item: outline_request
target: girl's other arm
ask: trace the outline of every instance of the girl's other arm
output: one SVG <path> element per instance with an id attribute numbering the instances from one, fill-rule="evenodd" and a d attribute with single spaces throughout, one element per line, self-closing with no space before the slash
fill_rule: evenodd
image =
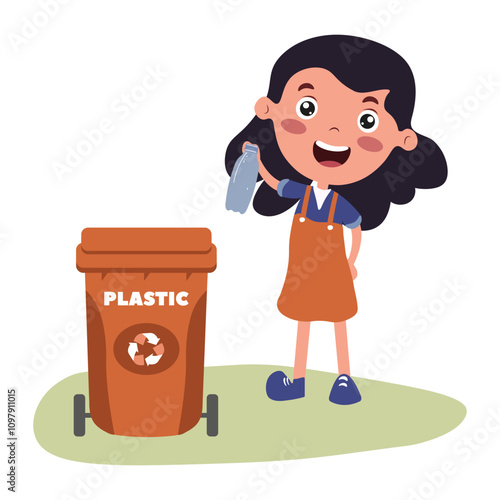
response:
<path id="1" fill-rule="evenodd" d="M 259 173 L 263 179 L 269 186 L 275 190 L 277 190 L 278 185 L 280 181 L 271 174 L 269 172 L 263 164 L 261 160 L 260 153 L 260 148 L 257 155 L 259 166 Z M 251 143 L 247 140 L 242 147 L 242 151 L 244 151 L 246 145 Z"/>
<path id="2" fill-rule="evenodd" d="M 354 265 L 360 249 L 361 241 L 362 234 L 361 225 L 360 225 L 350 231 L 352 231 L 352 243 L 350 253 L 348 260 L 349 265 L 353 279 L 357 278 L 357 271 Z"/>

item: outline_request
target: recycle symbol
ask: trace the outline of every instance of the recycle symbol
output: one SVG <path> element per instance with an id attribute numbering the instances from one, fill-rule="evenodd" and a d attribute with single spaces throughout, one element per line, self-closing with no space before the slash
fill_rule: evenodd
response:
<path id="1" fill-rule="evenodd" d="M 146 366 L 157 364 L 164 354 L 164 347 L 162 343 L 159 343 L 159 338 L 153 333 L 140 333 L 135 337 L 133 342 L 129 342 L 128 353 L 135 364 L 141 366 L 148 365 Z M 144 352 L 150 352 L 150 355 L 145 356 Z M 146 347 L 140 349 L 138 345 Z"/>

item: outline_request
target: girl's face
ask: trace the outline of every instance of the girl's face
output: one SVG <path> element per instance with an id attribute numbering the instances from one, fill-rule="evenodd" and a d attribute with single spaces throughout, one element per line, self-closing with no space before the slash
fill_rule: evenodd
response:
<path id="1" fill-rule="evenodd" d="M 272 119 L 279 148 L 286 159 L 293 168 L 309 179 L 317 181 L 321 185 L 329 184 L 340 185 L 349 184 L 365 178 L 379 168 L 395 147 L 399 146 L 407 150 L 413 150 L 417 144 L 417 135 L 410 129 L 400 131 L 393 117 L 385 110 L 384 103 L 389 90 L 377 90 L 365 93 L 356 92 L 345 86 L 328 70 L 320 68 L 308 68 L 293 75 L 287 83 L 279 102 L 275 103 L 265 96 L 256 103 L 255 109 L 257 116 L 262 119 Z"/>

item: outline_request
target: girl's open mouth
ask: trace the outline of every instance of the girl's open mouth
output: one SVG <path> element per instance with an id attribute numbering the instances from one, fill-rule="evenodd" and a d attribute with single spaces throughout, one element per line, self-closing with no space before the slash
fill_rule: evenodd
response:
<path id="1" fill-rule="evenodd" d="M 346 162 L 350 155 L 350 148 L 345 146 L 336 146 L 325 143 L 321 141 L 315 141 L 313 148 L 313 154 L 317 162 L 326 167 L 336 167 L 340 166 Z"/>

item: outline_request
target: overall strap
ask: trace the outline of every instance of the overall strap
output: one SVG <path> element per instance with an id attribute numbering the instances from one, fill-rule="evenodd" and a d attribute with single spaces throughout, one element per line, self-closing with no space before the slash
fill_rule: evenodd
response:
<path id="1" fill-rule="evenodd" d="M 330 210 L 328 218 L 328 224 L 333 224 L 334 216 L 337 202 L 338 198 L 338 193 L 336 192 L 334 192 L 331 203 Z"/>
<path id="2" fill-rule="evenodd" d="M 305 217 L 307 216 L 307 212 L 312 186 L 308 185 L 306 189 L 302 204 L 300 215 Z"/>

